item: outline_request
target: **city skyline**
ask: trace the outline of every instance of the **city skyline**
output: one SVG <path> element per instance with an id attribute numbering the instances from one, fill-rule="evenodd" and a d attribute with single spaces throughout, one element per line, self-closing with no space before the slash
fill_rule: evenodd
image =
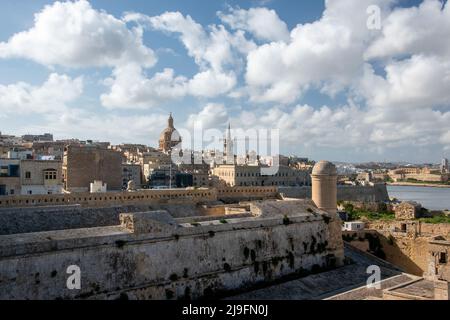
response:
<path id="1" fill-rule="evenodd" d="M 230 121 L 235 128 L 280 128 L 281 154 L 295 154 L 312 158 L 351 162 L 384 161 L 439 162 L 444 155 L 448 157 L 450 144 L 449 47 L 444 39 L 450 37 L 450 9 L 448 3 L 435 0 L 419 1 L 345 1 L 287 3 L 280 1 L 214 2 L 172 3 L 129 1 L 119 4 L 106 1 L 81 1 L 54 3 L 50 1 L 24 1 L 18 4 L 2 3 L 0 37 L 0 130 L 5 134 L 54 133 L 56 139 L 73 138 L 109 141 L 113 143 L 143 143 L 154 147 L 170 111 L 174 114 L 177 128 L 191 129 L 197 120 L 206 128 L 217 128 L 224 131 Z M 381 30 L 367 29 L 367 7 L 377 4 L 381 11 Z M 428 32 L 416 33 L 425 24 Z M 398 37 L 399 31 L 414 37 Z"/>

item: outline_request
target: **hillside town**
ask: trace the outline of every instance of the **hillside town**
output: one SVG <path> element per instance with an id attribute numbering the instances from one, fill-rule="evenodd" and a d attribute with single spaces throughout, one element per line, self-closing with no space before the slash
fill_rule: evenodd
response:
<path id="1" fill-rule="evenodd" d="M 16 136 L 0 135 L 0 163 L 1 167 L 0 182 L 0 195 L 34 195 L 85 192 L 101 192 L 125 190 L 183 188 L 191 187 L 195 188 L 225 186 L 307 186 L 311 184 L 309 176 L 313 165 L 307 158 L 279 156 L 279 172 L 272 176 L 264 176 L 260 174 L 261 168 L 269 166 L 273 158 L 256 156 L 235 154 L 230 127 L 224 135 L 224 150 L 203 150 L 199 151 L 185 150 L 182 151 L 191 154 L 192 161 L 175 163 L 170 155 L 174 147 L 181 143 L 181 137 L 174 138 L 176 134 L 173 118 L 170 114 L 166 128 L 162 131 L 156 147 L 131 144 L 112 145 L 108 142 L 82 141 L 75 139 L 54 141 L 52 134 Z"/>
<path id="2" fill-rule="evenodd" d="M 296 242 L 302 241 L 306 249 L 288 255 L 289 273 L 297 274 L 297 280 L 271 285 L 273 280 L 284 275 L 277 267 L 259 277 L 259 262 L 253 266 L 255 274 L 246 280 L 237 274 L 237 287 L 232 287 L 219 271 L 216 282 L 201 290 L 189 288 L 199 282 L 184 275 L 190 280 L 179 282 L 176 269 L 169 269 L 171 284 L 162 291 L 150 285 L 141 293 L 135 289 L 125 289 L 126 283 L 116 284 L 124 287 L 117 292 L 109 287 L 110 283 L 94 277 L 99 289 L 74 295 L 56 287 L 31 295 L 25 293 L 31 284 L 21 287 L 14 283 L 6 284 L 10 290 L 3 290 L 2 298 L 48 299 L 52 298 L 77 299 L 85 296 L 97 299 L 108 299 L 126 296 L 132 299 L 199 299 L 207 293 L 215 296 L 221 292 L 241 292 L 232 299 L 316 299 L 320 297 L 331 300 L 354 299 L 420 299 L 449 299 L 448 237 L 450 230 L 450 212 L 428 210 L 415 201 L 400 201 L 389 196 L 386 186 L 389 181 L 404 181 L 408 179 L 443 182 L 448 176 L 448 161 L 443 160 L 440 169 L 399 167 L 380 174 L 367 168 L 355 174 L 339 174 L 339 167 L 327 161 L 314 162 L 304 158 L 279 156 L 279 167 L 274 175 L 263 174 L 261 169 L 270 167 L 275 160 L 248 154 L 241 156 L 236 154 L 230 125 L 224 135 L 222 151 L 190 151 L 182 148 L 182 139 L 175 127 L 171 113 L 156 147 L 129 144 L 113 145 L 107 142 L 81 141 L 76 139 L 54 141 L 52 134 L 16 136 L 1 135 L 0 218 L 0 253 L 6 257 L 11 254 L 17 255 L 22 236 L 31 244 L 43 249 L 46 245 L 38 240 L 42 233 L 68 240 L 74 237 L 81 241 L 78 232 L 97 237 L 101 229 L 103 241 L 113 241 L 113 245 L 120 248 L 127 243 L 131 244 L 144 233 L 150 238 L 164 236 L 179 238 L 178 232 L 195 235 L 179 228 L 206 228 L 212 238 L 217 231 L 215 225 L 234 225 L 232 229 L 244 227 L 246 219 L 283 218 L 282 224 L 299 223 L 296 227 L 311 231 L 317 229 L 295 214 L 317 217 L 327 225 L 325 230 L 320 229 L 317 236 L 325 241 L 316 245 L 316 236 L 301 236 Z M 382 267 L 382 288 L 372 289 L 363 285 L 355 291 L 344 288 L 364 283 L 364 272 L 348 280 L 346 274 L 366 267 L 371 263 Z M 310 277 L 333 278 L 325 287 L 318 287 L 307 295 L 303 287 Z M 240 281 L 252 283 L 267 283 L 268 288 L 254 291 L 241 287 Z M 190 152 L 191 161 L 175 163 L 171 153 Z M 111 228 L 134 234 L 131 238 L 113 237 Z M 123 266 L 110 271 L 136 274 L 136 269 Z M 307 257 L 315 263 L 292 265 L 296 255 L 300 262 Z M 283 287 L 297 285 L 297 289 L 287 296 Z M 226 273 L 238 266 L 228 262 L 223 265 Z M 180 293 L 172 287 L 175 283 L 184 288 Z M 234 260 L 238 252 L 224 259 Z M 272 259 L 284 259 L 271 252 Z M 275 228 L 276 222 L 270 231 L 285 233 Z M 134 286 L 143 285 L 138 279 Z M 57 212 L 59 219 L 52 218 Z"/>

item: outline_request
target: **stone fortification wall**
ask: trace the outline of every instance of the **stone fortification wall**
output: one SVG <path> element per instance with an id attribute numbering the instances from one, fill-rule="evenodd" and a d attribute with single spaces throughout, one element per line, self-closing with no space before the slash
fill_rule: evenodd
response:
<path id="1" fill-rule="evenodd" d="M 411 221 L 407 222 L 403 221 L 375 221 L 373 222 L 368 222 L 366 226 L 369 229 L 359 233 L 344 232 L 344 239 L 349 242 L 354 246 L 362 250 L 366 250 L 371 251 L 368 246 L 376 247 L 382 258 L 391 263 L 400 267 L 407 272 L 421 277 L 428 269 L 428 256 L 430 248 L 429 242 L 433 236 L 442 235 L 448 235 L 450 226 L 446 224 L 434 224 L 424 223 L 417 221 Z M 403 224 L 406 229 L 401 229 Z M 369 238 L 366 234 L 370 234 Z"/>
<path id="2" fill-rule="evenodd" d="M 162 204 L 167 203 L 198 203 L 226 199 L 234 201 L 239 200 L 249 200 L 274 198 L 278 195 L 278 191 L 276 187 L 234 187 L 236 188 L 210 189 L 183 189 L 161 190 L 143 190 L 132 192 L 83 193 L 43 195 L 3 196 L 0 197 L 0 208 L 39 206 L 68 205 L 79 204 L 86 207 L 101 207 L 125 205 L 151 204 L 158 203 Z"/>
<path id="3" fill-rule="evenodd" d="M 138 204 L 169 203 L 185 203 L 189 202 L 194 203 L 217 200 L 217 191 L 214 189 L 200 189 L 196 190 L 178 189 L 171 190 L 145 190 L 130 192 L 85 193 L 62 194 L 44 195 L 36 195 L 8 196 L 0 197 L 0 208 L 5 207 L 9 208 L 14 207 L 45 206 L 79 204 L 86 207 L 101 207 Z"/>
<path id="4" fill-rule="evenodd" d="M 373 186 L 346 186 L 338 185 L 337 190 L 337 199 L 341 201 L 371 202 L 381 202 L 388 201 L 389 198 L 387 190 L 386 185 L 382 184 L 377 184 Z M 290 198 L 311 198 L 311 187 L 306 186 L 302 187 L 279 187 L 279 192 Z"/>
<path id="5" fill-rule="evenodd" d="M 386 186 L 385 184 L 376 184 L 373 186 L 338 186 L 337 192 L 338 200 L 345 201 L 350 201 L 373 202 L 380 202 L 389 201 L 389 197 Z"/>
<path id="6" fill-rule="evenodd" d="M 277 198 L 279 194 L 277 187 L 261 187 L 255 186 L 253 187 L 226 187 L 217 189 L 217 196 L 219 200 L 226 202 L 244 201 L 259 200 L 274 198 Z"/>
<path id="7" fill-rule="evenodd" d="M 237 219 L 228 219 L 226 223 L 217 220 L 201 222 L 197 224 L 182 224 L 164 211 L 125 214 L 121 216 L 122 225 L 118 226 L 0 236 L 0 299 L 80 299 L 93 298 L 167 299 L 196 298 L 249 288 L 259 283 L 268 282 L 294 274 L 299 275 L 335 266 L 343 260 L 341 236 L 331 232 L 330 215 L 313 207 L 311 201 L 272 201 L 264 201 L 253 205 L 256 216 Z M 67 267 L 77 265 L 81 272 L 81 290 L 69 290 L 66 285 L 68 277 Z"/>
<path id="8" fill-rule="evenodd" d="M 188 203 L 184 204 L 156 204 L 129 205 L 110 207 L 83 207 L 80 205 L 67 205 L 39 207 L 0 208 L 0 235 L 25 233 L 82 228 L 87 228 L 117 225 L 120 213 L 160 210 L 166 210 L 175 218 L 199 216 L 224 215 L 228 212 L 223 207 L 219 210 L 215 210 L 203 209 L 203 206 Z"/>

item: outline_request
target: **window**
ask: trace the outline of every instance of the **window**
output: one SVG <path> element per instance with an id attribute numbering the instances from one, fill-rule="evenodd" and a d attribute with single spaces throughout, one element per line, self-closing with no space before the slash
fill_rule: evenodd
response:
<path id="1" fill-rule="evenodd" d="M 9 176 L 12 177 L 20 177 L 20 169 L 19 165 L 9 165 Z"/>
<path id="2" fill-rule="evenodd" d="M 25 178 L 27 179 L 31 179 L 31 172 L 27 171 L 25 174 Z"/>
<path id="3" fill-rule="evenodd" d="M 47 180 L 56 180 L 57 178 L 57 171 L 55 170 L 45 170 L 44 173 L 44 179 Z"/>
<path id="4" fill-rule="evenodd" d="M 405 224 L 401 224 L 401 230 L 402 232 L 406 232 L 407 230 L 407 225 Z"/>
<path id="5" fill-rule="evenodd" d="M 0 169 L 0 176 L 3 177 L 7 177 L 8 175 L 8 166 L 1 166 Z"/>
<path id="6" fill-rule="evenodd" d="M 440 252 L 439 255 L 439 264 L 446 264 L 447 262 L 447 254 L 444 252 Z"/>
<path id="7" fill-rule="evenodd" d="M 32 195 L 32 190 L 29 190 L 28 193 L 30 195 Z"/>

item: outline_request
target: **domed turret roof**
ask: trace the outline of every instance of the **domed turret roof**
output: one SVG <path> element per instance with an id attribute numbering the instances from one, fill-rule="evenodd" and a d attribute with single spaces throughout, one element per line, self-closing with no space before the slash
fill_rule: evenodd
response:
<path id="1" fill-rule="evenodd" d="M 337 175 L 337 171 L 336 167 L 333 163 L 326 161 L 319 161 L 314 167 L 312 173 L 314 175 Z"/>

